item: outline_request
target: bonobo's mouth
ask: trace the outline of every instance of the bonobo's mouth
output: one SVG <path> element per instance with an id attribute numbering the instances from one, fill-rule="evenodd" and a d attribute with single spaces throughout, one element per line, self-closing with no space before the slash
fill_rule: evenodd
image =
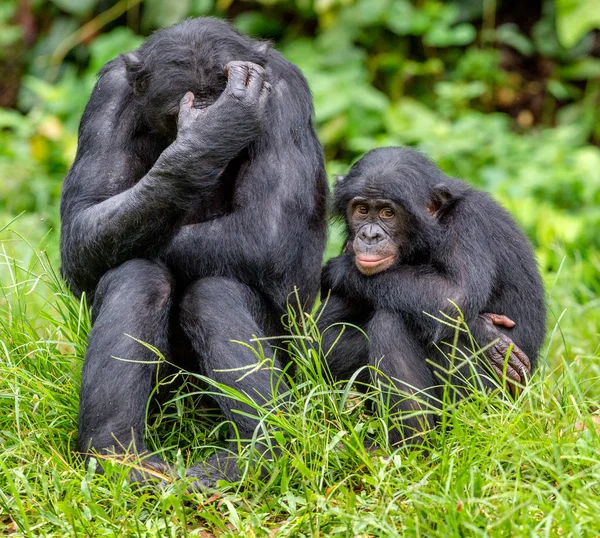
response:
<path id="1" fill-rule="evenodd" d="M 355 256 L 355 263 L 360 272 L 366 275 L 376 274 L 385 270 L 392 266 L 395 260 L 395 255 L 392 255 L 385 257 L 363 255 L 359 256 Z"/>

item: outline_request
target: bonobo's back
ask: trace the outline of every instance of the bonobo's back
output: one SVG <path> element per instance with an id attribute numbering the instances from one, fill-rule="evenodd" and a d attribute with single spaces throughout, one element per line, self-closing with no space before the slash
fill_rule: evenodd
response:
<path id="1" fill-rule="evenodd" d="M 516 326 L 505 332 L 529 357 L 534 367 L 544 339 L 546 320 L 546 313 L 544 288 L 531 245 L 511 215 L 486 193 L 469 187 L 456 209 L 459 212 L 468 212 L 469 225 L 476 229 L 476 233 L 471 236 L 477 238 L 482 256 L 490 256 L 494 265 L 494 285 L 483 311 L 503 314 L 515 322 Z"/>

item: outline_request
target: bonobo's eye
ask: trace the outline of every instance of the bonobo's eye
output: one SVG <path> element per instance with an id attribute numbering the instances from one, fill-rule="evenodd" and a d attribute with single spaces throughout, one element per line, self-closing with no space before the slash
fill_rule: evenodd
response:
<path id="1" fill-rule="evenodd" d="M 355 213 L 361 215 L 367 215 L 368 213 L 368 209 L 366 205 L 362 204 L 358 204 L 355 208 Z"/>
<path id="2" fill-rule="evenodd" d="M 392 219 L 395 215 L 395 214 L 392 208 L 388 207 L 384 207 L 380 212 L 379 214 L 382 219 Z"/>

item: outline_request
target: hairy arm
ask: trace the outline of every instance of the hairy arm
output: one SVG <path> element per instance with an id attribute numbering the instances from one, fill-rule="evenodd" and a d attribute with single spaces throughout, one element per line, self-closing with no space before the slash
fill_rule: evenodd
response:
<path id="1" fill-rule="evenodd" d="M 271 283 L 278 279 L 294 277 L 302 268 L 302 245 L 311 240 L 309 229 L 316 212 L 315 188 L 319 177 L 323 173 L 316 146 L 303 152 L 301 148 L 289 143 L 286 147 L 272 148 L 263 152 L 252 161 L 248 169 L 236 181 L 236 190 L 233 212 L 210 221 L 184 226 L 173 236 L 162 257 L 175 271 L 191 278 L 215 275 L 234 276 L 260 287 L 262 281 Z"/>
<path id="2" fill-rule="evenodd" d="M 188 93 L 181 102 L 177 139 L 162 152 L 157 147 L 157 136 L 136 133 L 139 119 L 131 97 L 123 66 L 116 61 L 101 77 L 92 94 L 80 126 L 78 153 L 64 183 L 61 204 L 61 250 L 64 276 L 77 293 L 92 290 L 103 272 L 131 258 L 154 256 L 170 237 L 190 204 L 207 189 L 216 188 L 222 169 L 258 134 L 260 122 L 252 107 L 246 103 L 246 88 L 239 90 L 236 69 L 231 69 L 227 89 L 215 104 L 204 110 L 193 110 L 193 95 Z M 151 168 L 141 158 L 154 152 L 160 154 Z M 225 112 L 237 120 L 235 130 L 222 120 Z M 258 101 L 262 80 L 257 94 L 251 96 L 254 101 Z"/>

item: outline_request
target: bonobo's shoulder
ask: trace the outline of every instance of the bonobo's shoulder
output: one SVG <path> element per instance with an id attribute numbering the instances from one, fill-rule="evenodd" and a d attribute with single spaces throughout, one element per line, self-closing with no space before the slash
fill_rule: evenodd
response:
<path id="1" fill-rule="evenodd" d="M 131 87 L 126 78 L 125 67 L 120 57 L 107 63 L 99 73 L 98 79 L 87 104 L 80 122 L 78 150 L 97 147 L 100 142 L 105 143 L 112 141 L 116 132 L 126 132 L 132 121 L 124 122 L 123 111 L 128 109 L 133 97 Z"/>
<path id="2" fill-rule="evenodd" d="M 125 88 L 129 86 L 126 75 L 125 64 L 120 56 L 106 63 L 99 71 L 97 77 L 97 82 L 96 87 L 107 86 L 121 86 Z"/>
<path id="3" fill-rule="evenodd" d="M 273 78 L 272 83 L 276 92 L 279 90 L 294 97 L 301 97 L 311 100 L 310 92 L 308 84 L 301 70 L 294 64 L 285 58 L 275 49 L 269 48 L 266 55 L 267 70 Z"/>
<path id="4" fill-rule="evenodd" d="M 462 211 L 467 211 L 473 213 L 485 214 L 488 211 L 495 212 L 502 209 L 499 203 L 487 192 L 475 187 L 463 180 L 451 179 L 451 181 L 459 193 L 459 198 L 461 202 L 460 207 Z"/>
<path id="5" fill-rule="evenodd" d="M 460 212 L 462 216 L 460 218 L 465 227 L 474 226 L 483 233 L 487 235 L 491 229 L 504 230 L 504 233 L 510 233 L 514 235 L 514 230 L 518 229 L 515 219 L 512 216 L 491 194 L 483 190 L 467 185 L 460 203 L 457 208 Z"/>

